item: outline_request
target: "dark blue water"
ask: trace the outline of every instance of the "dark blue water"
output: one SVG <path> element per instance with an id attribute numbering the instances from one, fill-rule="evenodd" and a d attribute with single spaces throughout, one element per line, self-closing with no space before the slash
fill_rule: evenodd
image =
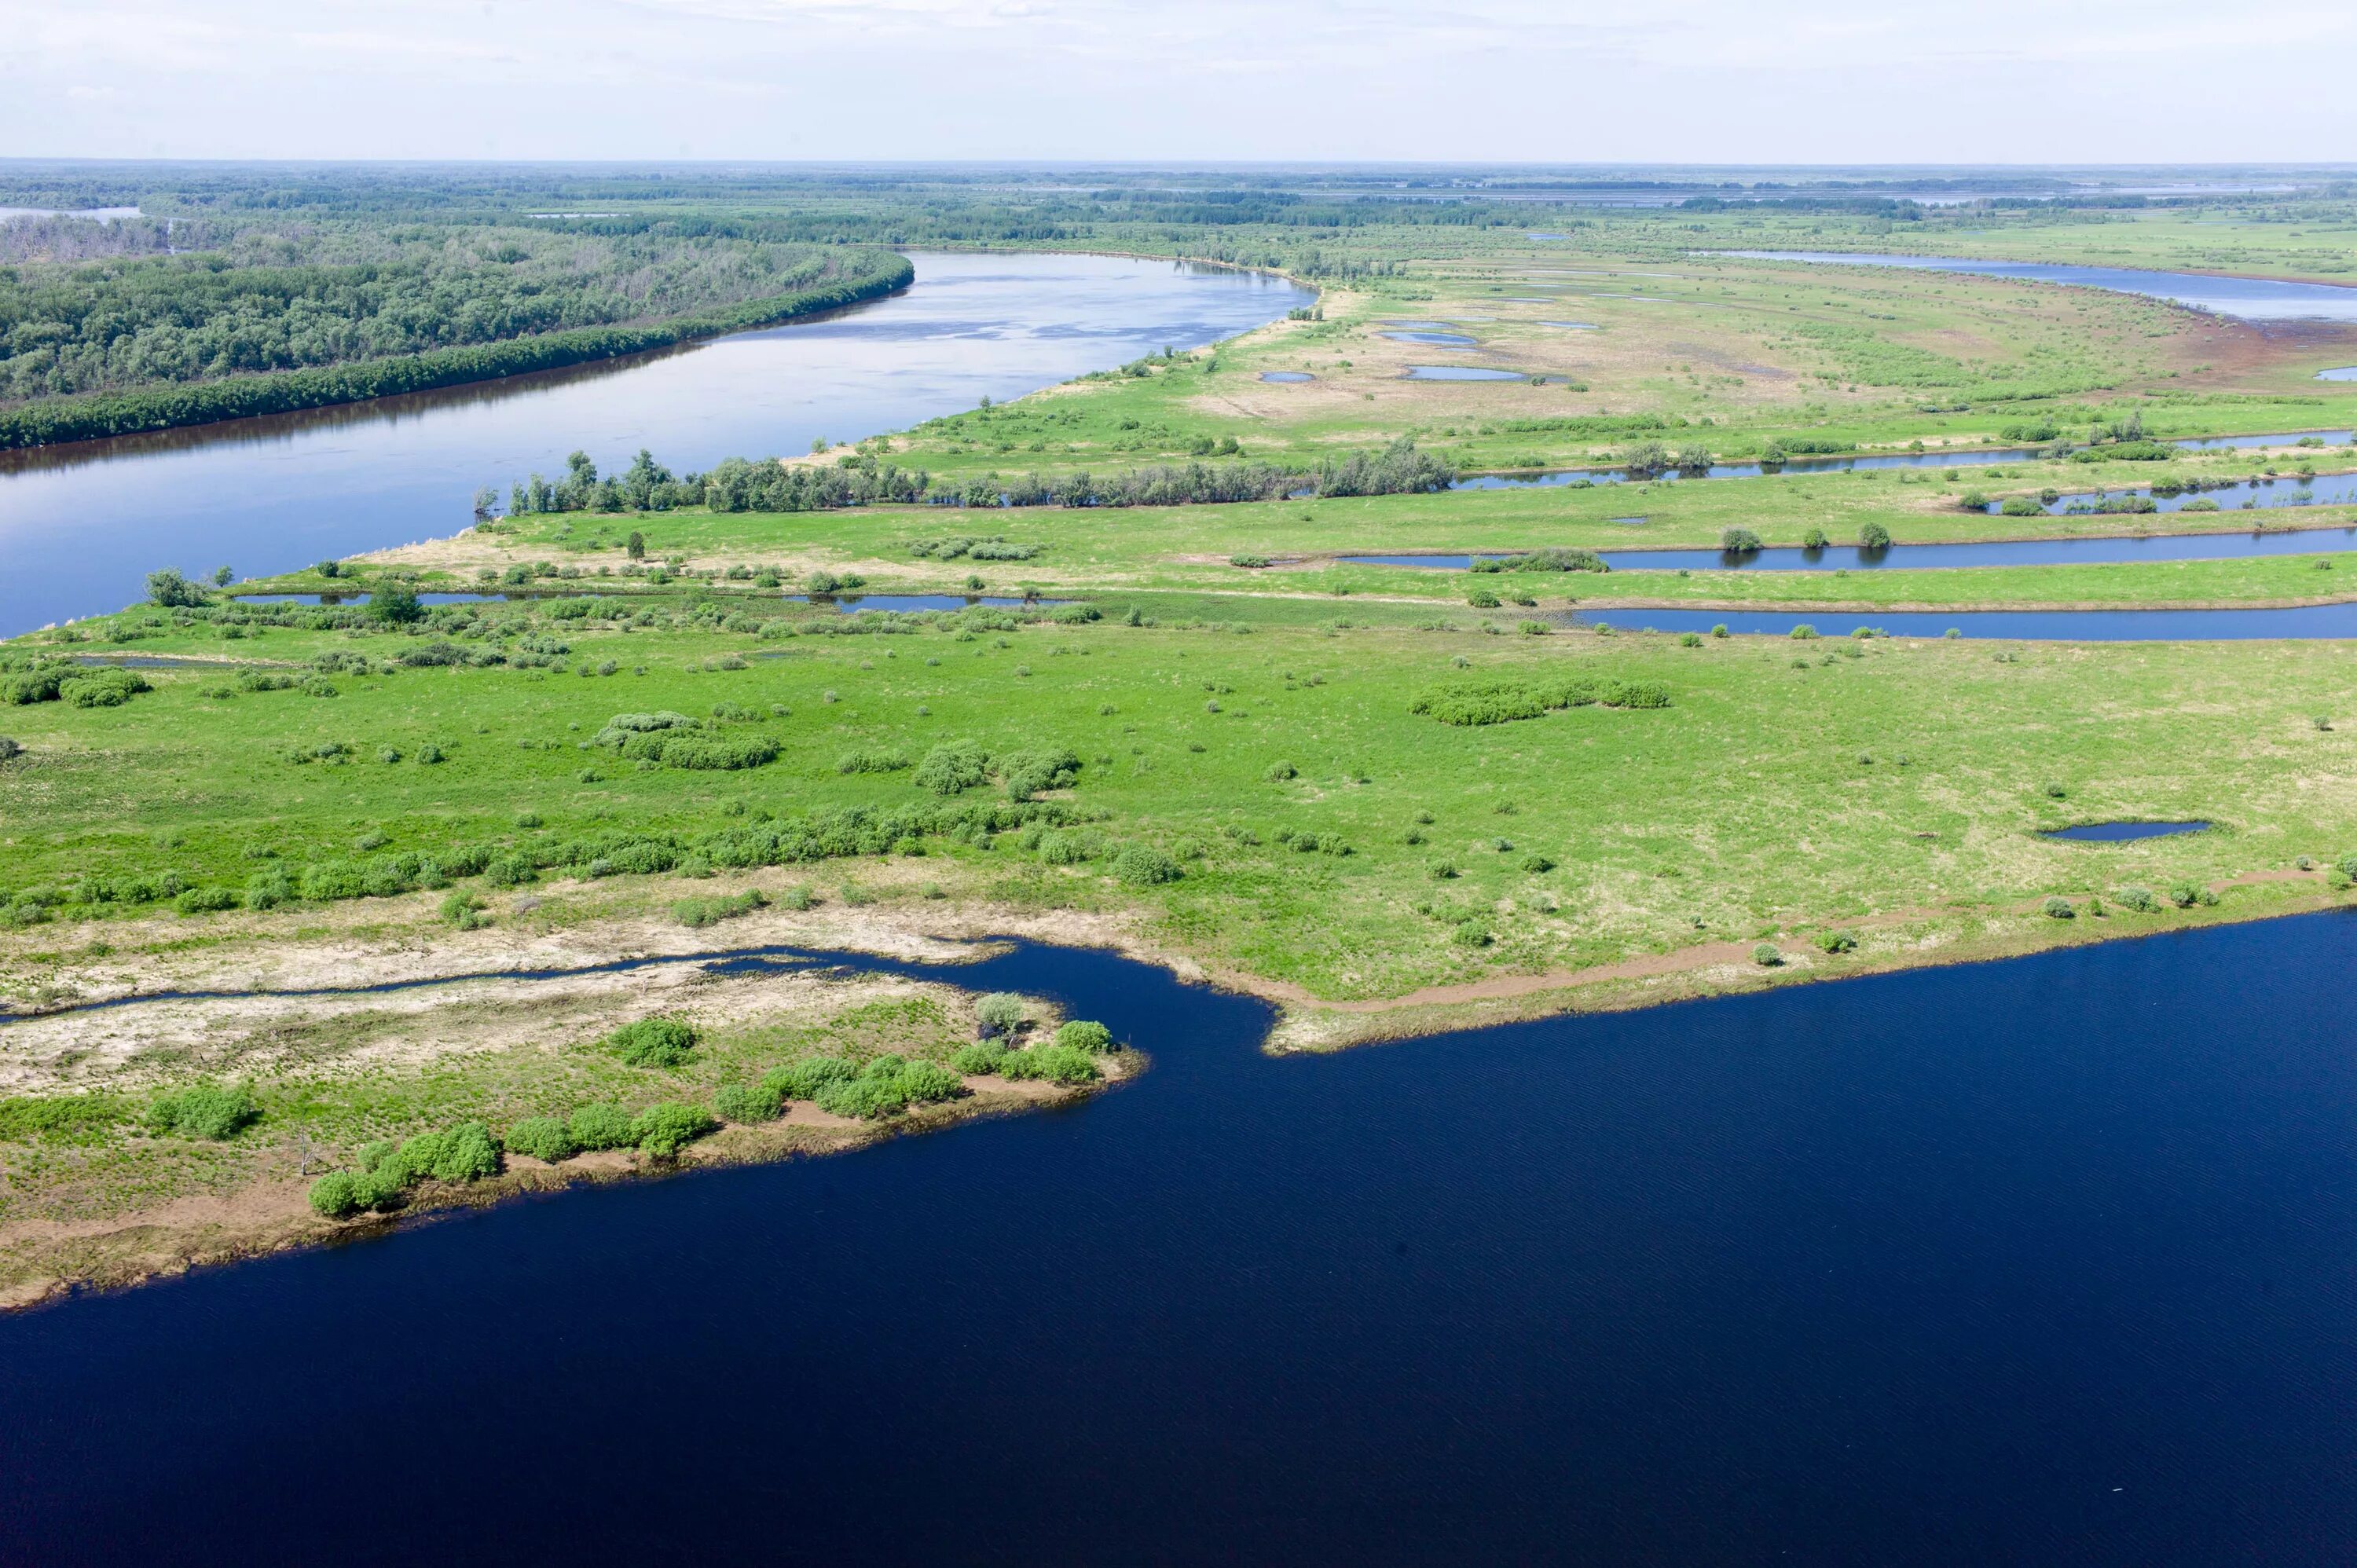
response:
<path id="1" fill-rule="evenodd" d="M 2081 285 L 2156 297 L 2218 314 L 2256 320 L 2310 319 L 2357 321 L 2357 287 L 2276 279 L 2233 277 L 2150 270 L 1889 254 L 1828 252 L 1731 251 L 1715 253 L 1757 259 L 1937 270 Z"/>
<path id="2" fill-rule="evenodd" d="M 1813 626 L 1824 637 L 1846 636 L 1860 628 L 1909 637 L 1940 637 L 1952 633 L 1966 638 L 2040 640 L 2232 640 L 2277 638 L 2303 639 L 2357 637 L 2357 601 L 2306 607 L 2238 609 L 1979 610 L 1941 612 L 1665 609 L 1598 610 L 1573 616 L 1572 624 L 1609 625 L 1620 630 L 1706 631 L 1723 624 L 1731 632 L 1786 636 L 1798 625 Z"/>
<path id="3" fill-rule="evenodd" d="M 1267 1008 L 1099 953 L 1025 949 L 975 968 L 910 972 L 1052 995 L 1154 1054 L 1151 1073 L 1077 1110 L 970 1125 L 846 1157 L 583 1191 L 0 1320 L 0 1557 L 24 1563 L 734 1560 L 825 1563 L 2344 1563 L 2357 1547 L 2357 1477 L 2347 1462 L 2357 1348 L 2357 1058 L 2337 988 L 2285 982 L 2357 965 L 2357 923 L 2329 914 L 1616 1015 L 1554 1020 L 1317 1058 L 1260 1057 Z"/>
<path id="4" fill-rule="evenodd" d="M 2206 831 L 2212 824 L 2205 821 L 2169 822 L 2113 822 L 2075 825 L 2043 832 L 2040 836 L 2051 839 L 2090 842 L 2126 842 Z"/>
<path id="5" fill-rule="evenodd" d="M 167 564 L 204 575 L 224 564 L 248 577 L 456 532 L 468 526 L 477 487 L 507 488 L 530 472 L 562 473 L 567 452 L 585 448 L 606 472 L 625 465 L 642 446 L 676 470 L 705 469 L 723 457 L 804 452 L 815 437 L 844 441 L 1012 397 L 1161 349 L 1209 343 L 1280 317 L 1315 295 L 1269 275 L 1123 257 L 912 252 L 918 280 L 909 291 L 821 319 L 722 338 L 664 354 L 337 409 L 0 456 L 0 637 L 136 601 L 145 572 Z M 660 546 L 659 518 L 644 526 Z"/>
<path id="6" fill-rule="evenodd" d="M 1425 381 L 1523 381 L 1526 379 L 1525 372 L 1471 366 L 1419 366 L 1410 367 L 1403 378 Z"/>
<path id="7" fill-rule="evenodd" d="M 2121 537 L 1896 544 L 1877 550 L 1848 544 L 1818 547 L 1776 546 L 1744 553 L 1712 549 L 1605 550 L 1598 553 L 1612 570 L 1727 570 L 1794 571 L 1953 569 L 2008 565 L 2045 565 L 2233 559 L 2343 552 L 2357 548 L 2357 524 L 2335 528 Z M 1485 554 L 1356 554 L 1337 558 L 1347 563 L 1408 566 L 1439 570 L 1469 570 L 1473 560 L 1499 558 L 1502 552 Z"/>

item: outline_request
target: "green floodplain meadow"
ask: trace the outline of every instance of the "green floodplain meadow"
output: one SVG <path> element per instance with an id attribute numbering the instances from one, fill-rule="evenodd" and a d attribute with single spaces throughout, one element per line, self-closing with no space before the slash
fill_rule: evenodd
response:
<path id="1" fill-rule="evenodd" d="M 1840 212 L 1578 212 L 1498 224 L 1368 223 L 1324 238 L 1314 267 L 1293 237 L 1109 224 L 1080 245 L 1279 266 L 1321 287 L 1315 313 L 788 462 L 838 472 L 923 469 L 937 498 L 1157 468 L 1263 465 L 1294 475 L 1405 444 L 1465 473 L 1923 451 L 1929 467 L 1493 489 L 1127 507 L 892 504 L 784 512 L 711 506 L 511 511 L 452 537 L 278 577 L 203 585 L 1 644 L 0 996 L 20 1015 L 332 950 L 515 956 L 540 941 L 619 954 L 662 930 L 714 949 L 829 919 L 921 932 L 1034 925 L 1166 956 L 1286 998 L 1299 1044 L 1449 1025 L 1491 1006 L 1612 1005 L 2282 912 L 2342 897 L 2357 832 L 2357 650 L 2336 639 L 2108 642 L 1652 634 L 1641 609 L 2265 607 L 2357 598 L 2357 550 L 2221 560 L 1937 569 L 1449 572 L 1338 563 L 1342 554 L 1713 548 L 1738 528 L 1772 547 L 1878 531 L 1896 544 L 2357 526 L 2357 507 L 2275 504 L 2356 465 L 2357 390 L 2314 378 L 2357 357 L 2346 329 L 2250 324 L 2084 287 L 1710 256 L 1730 248 L 1878 249 L 2346 281 L 2357 227 L 2343 201 L 2283 214 L 2207 208 L 1890 220 Z M 123 1049 L 43 1048 L 8 1061 L 0 1219 L 107 1214 L 289 1176 L 280 1146 L 188 1140 L 141 1121 L 146 1100 L 189 1082 L 248 1084 L 275 1133 L 299 1132 L 332 1157 L 467 1118 L 499 1127 L 599 1096 L 632 1111 L 712 1096 L 798 1050 L 945 1061 L 970 1025 L 956 997 L 877 993 L 808 1003 L 802 1019 L 715 1026 L 696 1065 L 620 1065 L 596 1043 L 641 1003 L 592 997 L 542 1031 L 520 997 L 431 1011 L 188 1022 Z M 2268 479 L 2257 510 L 2094 510 L 2094 503 Z M 2119 844 L 2055 842 L 2044 830 L 2113 820 L 2209 822 L 2207 831 Z M 843 614 L 829 594 L 991 596 L 970 608 Z M 9 1281 L 110 1266 L 24 1243 Z M 2048 491 L 2090 499 L 2077 515 L 1981 510 Z M 371 606 L 244 603 L 239 594 L 375 595 Z M 1407 380 L 1430 363 L 1510 370 L 1513 381 Z M 1384 1024 L 1339 1012 L 1458 986 Z M 2259 433 L 2266 446 L 2190 452 L 2169 441 Z M 1437 347 L 1383 335 L 1437 328 L 1475 341 Z"/>

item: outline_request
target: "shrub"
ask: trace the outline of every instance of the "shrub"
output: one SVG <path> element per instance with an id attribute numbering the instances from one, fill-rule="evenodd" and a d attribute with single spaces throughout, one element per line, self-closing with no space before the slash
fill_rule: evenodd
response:
<path id="1" fill-rule="evenodd" d="M 1045 790 L 1063 788 L 1074 783 L 1082 762 L 1075 753 L 1066 749 L 1021 752 L 1003 755 L 994 759 L 1003 778 L 1007 799 L 1019 802 Z"/>
<path id="2" fill-rule="evenodd" d="M 1179 880 L 1183 874 L 1177 863 L 1160 850 L 1144 844 L 1131 844 L 1121 850 L 1112 860 L 1112 870 L 1116 878 L 1127 885 L 1140 886 L 1161 885 Z"/>
<path id="3" fill-rule="evenodd" d="M 593 1104 L 575 1109 L 566 1122 L 565 1132 L 576 1149 L 583 1152 L 630 1147 L 636 1141 L 630 1116 L 616 1104 Z"/>
<path id="4" fill-rule="evenodd" d="M 743 1124 L 753 1124 L 775 1120 L 783 1110 L 783 1098 L 774 1087 L 730 1085 L 720 1088 L 715 1094 L 715 1107 L 720 1116 L 729 1122 Z"/>
<path id="5" fill-rule="evenodd" d="M 150 1106 L 145 1122 L 151 1132 L 213 1141 L 227 1141 L 263 1116 L 249 1089 L 242 1086 L 229 1089 L 199 1085 L 157 1098 Z"/>
<path id="6" fill-rule="evenodd" d="M 2140 886 L 2131 885 L 2120 887 L 2115 894 L 2115 901 L 2123 908 L 2140 913 L 2157 912 L 2161 907 L 2158 899 L 2149 889 Z"/>
<path id="7" fill-rule="evenodd" d="M 1869 521 L 1861 525 L 1858 531 L 1857 539 L 1860 548 L 1867 550 L 1879 550 L 1888 547 L 1891 542 L 1888 529 L 1880 522 Z"/>
<path id="8" fill-rule="evenodd" d="M 2170 902 L 2179 908 L 2190 908 L 2198 904 L 2206 907 L 2215 906 L 2218 902 L 2218 896 L 2205 886 L 2190 881 L 2183 881 L 2172 885 L 2167 892 Z"/>
<path id="9" fill-rule="evenodd" d="M 839 1058 L 812 1055 L 791 1064 L 770 1069 L 760 1080 L 762 1088 L 775 1090 L 782 1099 L 813 1101 L 826 1085 L 850 1079 L 855 1072 L 848 1062 Z"/>
<path id="10" fill-rule="evenodd" d="M 1016 1079 L 1041 1079 L 1065 1086 L 1075 1086 L 1097 1079 L 1101 1075 L 1089 1052 L 1059 1044 L 1049 1044 L 1008 1054 L 1002 1070 L 1004 1077 Z"/>
<path id="11" fill-rule="evenodd" d="M 1804 531 L 1802 541 L 1803 547 L 1807 550 L 1822 550 L 1828 544 L 1828 539 L 1822 528 L 1812 526 Z"/>
<path id="12" fill-rule="evenodd" d="M 1522 864 L 1522 868 L 1524 872 L 1535 875 L 1548 872 L 1555 868 L 1555 863 L 1544 854 L 1534 854 L 1526 857 Z"/>
<path id="13" fill-rule="evenodd" d="M 501 1147 L 484 1124 L 468 1121 L 431 1136 L 433 1145 L 425 1153 L 423 1174 L 450 1184 L 463 1184 L 496 1176 L 500 1171 Z M 404 1145 L 404 1158 L 408 1157 L 408 1145 Z"/>
<path id="14" fill-rule="evenodd" d="M 68 673 L 57 683 L 57 694 L 70 705 L 84 708 L 122 706 L 134 695 L 152 690 L 150 683 L 135 671 L 115 668 L 106 668 Z"/>
<path id="15" fill-rule="evenodd" d="M 845 754 L 836 760 L 836 770 L 839 774 L 886 773 L 911 768 L 911 760 L 900 752 L 880 750 L 855 750 Z"/>
<path id="16" fill-rule="evenodd" d="M 1681 634 L 1679 640 L 1680 646 L 1687 648 L 1698 648 L 1703 646 L 1704 639 L 1700 634 L 1691 631 Z"/>
<path id="17" fill-rule="evenodd" d="M 1738 527 L 1728 527 L 1722 532 L 1720 549 L 1725 553 L 1754 553 L 1761 549 L 1761 542 L 1757 533 L 1748 528 Z"/>
<path id="18" fill-rule="evenodd" d="M 676 900 L 671 905 L 674 918 L 692 929 L 700 929 L 747 914 L 766 905 L 766 897 L 757 889 L 748 889 L 744 893 L 729 897 L 688 897 Z"/>
<path id="19" fill-rule="evenodd" d="M 984 995 L 976 1004 L 976 1015 L 983 1025 L 997 1034 L 1012 1034 L 1021 1022 L 1025 1013 L 1025 1004 L 1019 995 L 1007 993 L 995 993 Z"/>
<path id="20" fill-rule="evenodd" d="M 510 854 L 496 856 L 486 864 L 483 873 L 486 882 L 496 887 L 511 887 L 532 883 L 537 879 L 537 872 L 530 861 L 521 854 Z M 307 873 L 307 897 L 311 897 L 307 889 L 308 876 Z"/>
<path id="21" fill-rule="evenodd" d="M 508 1151 L 553 1164 L 561 1162 L 578 1151 L 576 1143 L 564 1122 L 554 1117 L 534 1117 L 520 1121 L 511 1127 L 504 1141 Z"/>
<path id="22" fill-rule="evenodd" d="M 1844 930 L 1829 930 L 1818 933 L 1814 939 L 1815 944 L 1820 950 L 1829 954 L 1843 953 L 1854 950 L 1857 945 L 1857 938 L 1850 932 Z"/>
<path id="23" fill-rule="evenodd" d="M 987 1076 L 1000 1073 L 1009 1053 L 1005 1046 L 996 1040 L 981 1040 L 960 1047 L 951 1057 L 950 1065 L 958 1073 L 974 1076 Z"/>
<path id="24" fill-rule="evenodd" d="M 656 1159 L 674 1159 L 686 1145 L 717 1130 L 718 1123 L 700 1108 L 678 1102 L 662 1102 L 648 1108 L 632 1120 L 630 1129 L 633 1142 L 640 1151 Z"/>
<path id="25" fill-rule="evenodd" d="M 237 907 L 241 901 L 238 893 L 224 887 L 185 889 L 174 901 L 176 909 L 182 915 L 191 915 L 226 910 Z"/>
<path id="26" fill-rule="evenodd" d="M 1764 941 L 1758 944 L 1753 950 L 1752 956 L 1754 962 L 1760 966 L 1771 968 L 1781 966 L 1784 961 L 1783 955 L 1775 943 Z"/>
<path id="27" fill-rule="evenodd" d="M 2021 496 L 2007 497 L 1998 509 L 2001 515 L 2008 517 L 2023 518 L 2041 515 L 2043 509 L 2034 498 Z"/>
<path id="28" fill-rule="evenodd" d="M 691 1059 L 697 1036 L 694 1028 L 683 1021 L 662 1016 L 640 1019 L 615 1030 L 607 1039 L 627 1066 L 669 1069 L 682 1066 Z"/>
<path id="29" fill-rule="evenodd" d="M 1088 1020 L 1072 1020 L 1062 1025 L 1056 1033 L 1053 1043 L 1058 1046 L 1092 1052 L 1103 1052 L 1116 1048 L 1110 1031 L 1103 1023 Z"/>
<path id="30" fill-rule="evenodd" d="M 348 1218 L 369 1206 L 364 1200 L 361 1185 L 350 1173 L 332 1172 L 316 1181 L 309 1190 L 308 1200 L 311 1208 L 323 1217 L 333 1219 Z"/>
<path id="31" fill-rule="evenodd" d="M 989 757 L 977 743 L 969 739 L 943 743 L 931 748 L 919 764 L 913 776 L 915 783 L 937 795 L 950 796 L 986 783 L 989 768 Z"/>
<path id="32" fill-rule="evenodd" d="M 1267 781 L 1279 782 L 1290 780 L 1298 777 L 1298 770 L 1290 761 L 1279 761 L 1269 768 L 1264 776 Z"/>
<path id="33" fill-rule="evenodd" d="M 2060 896 L 2050 896 L 2042 902 L 2041 910 L 2048 918 L 2059 919 L 2070 919 L 2076 918 L 2076 910 L 2068 899 Z"/>
<path id="34" fill-rule="evenodd" d="M 407 625 L 422 619 L 425 612 L 414 590 L 407 585 L 400 582 L 380 582 L 372 587 L 366 612 L 371 618 L 386 624 Z"/>

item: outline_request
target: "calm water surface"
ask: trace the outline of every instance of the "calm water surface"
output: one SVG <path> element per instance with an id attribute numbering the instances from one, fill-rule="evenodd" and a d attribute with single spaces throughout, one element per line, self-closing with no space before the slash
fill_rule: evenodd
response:
<path id="1" fill-rule="evenodd" d="M 1665 609 L 1599 609 L 1572 616 L 1572 624 L 1603 624 L 1622 629 L 1649 629 L 1668 632 L 1707 631 L 1721 624 L 1735 633 L 1788 636 L 1796 626 L 1811 626 L 1825 638 L 1846 636 L 1861 628 L 1900 636 L 1937 638 L 1953 631 L 1964 638 L 2041 640 L 2233 640 L 2278 638 L 2301 639 L 2357 638 L 2357 601 L 2280 608 L 2068 610 L 1967 610 L 1944 612 Z M 1811 650 L 1806 642 L 1796 645 L 1796 652 Z"/>
<path id="2" fill-rule="evenodd" d="M 356 406 L 0 456 L 0 636 L 137 600 L 145 571 L 169 564 L 197 574 L 226 563 L 246 576 L 454 532 L 468 525 L 474 489 L 562 470 L 566 452 L 586 448 L 605 470 L 624 465 L 641 446 L 678 471 L 705 467 L 726 456 L 795 453 L 818 437 L 845 440 L 1010 397 L 1162 348 L 1202 344 L 1260 325 L 1314 299 L 1308 292 L 1264 275 L 1121 257 L 912 253 L 918 281 L 906 293 L 814 321 L 729 337 L 664 354 Z"/>
<path id="3" fill-rule="evenodd" d="M 2212 824 L 2201 821 L 2167 822 L 2112 822 L 2074 825 L 2044 832 L 2040 836 L 2058 840 L 2108 843 L 2130 842 L 2206 831 Z"/>
<path id="4" fill-rule="evenodd" d="M 1846 543 L 1816 548 L 1778 546 L 1740 553 L 1714 549 L 1603 550 L 1598 553 L 1613 570 L 1846 571 L 1968 568 L 2007 565 L 2050 565 L 2248 558 L 2357 550 L 2357 525 L 2305 530 L 2277 529 L 2265 532 L 1942 543 L 1903 543 L 1875 550 Z M 1429 570 L 1469 570 L 1475 559 L 1497 559 L 1507 552 L 1479 554 L 1354 554 L 1338 558 L 1347 563 L 1417 567 Z M 1528 584 L 1546 580 L 1541 575 L 1517 575 L 1509 580 Z"/>
<path id="5" fill-rule="evenodd" d="M 2345 1563 L 2357 1547 L 2348 1417 L 2357 1384 L 2357 1049 L 2338 989 L 2285 981 L 2357 966 L 2357 920 L 2335 913 L 1625 1014 L 1546 1021 L 1310 1058 L 1259 1056 L 1267 1009 L 1098 952 L 1022 950 L 976 968 L 909 972 L 1051 995 L 1154 1053 L 1152 1073 L 1076 1111 L 975 1124 L 839 1158 L 577 1193 L 0 1320 L 0 1554 L 12 1563 L 733 1560 L 843 1563 Z"/>
<path id="6" fill-rule="evenodd" d="M 1471 366 L 1419 366 L 1409 368 L 1403 379 L 1467 381 L 1522 381 L 1526 379 L 1526 372 Z"/>
<path id="7" fill-rule="evenodd" d="M 2255 320 L 2311 319 L 2357 321 L 2357 287 L 2276 279 L 2229 277 L 2152 270 L 1857 252 L 1816 252 L 1731 251 L 1718 253 L 1757 259 L 1937 270 L 2083 285 L 2157 297 L 2223 315 Z"/>

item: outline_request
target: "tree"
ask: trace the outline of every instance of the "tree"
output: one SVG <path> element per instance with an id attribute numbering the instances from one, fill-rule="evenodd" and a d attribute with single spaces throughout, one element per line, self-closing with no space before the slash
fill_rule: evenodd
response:
<path id="1" fill-rule="evenodd" d="M 207 602 L 207 595 L 202 587 L 188 579 L 177 568 L 166 567 L 150 573 L 145 579 L 149 599 L 158 607 L 169 608 L 199 606 Z"/>
<path id="2" fill-rule="evenodd" d="M 642 533 L 639 531 L 634 530 L 629 534 L 626 543 L 627 557 L 634 561 L 644 560 L 646 553 L 646 546 Z"/>
<path id="3" fill-rule="evenodd" d="M 425 610 L 414 589 L 402 582 L 387 582 L 377 585 L 371 593 L 368 612 L 372 618 L 388 624 L 404 625 L 414 623 L 423 618 Z"/>
<path id="4" fill-rule="evenodd" d="M 490 521 L 497 503 L 497 492 L 492 487 L 485 486 L 478 489 L 473 497 L 472 509 L 473 516 L 479 521 Z"/>
<path id="5" fill-rule="evenodd" d="M 225 564 L 217 567 L 212 575 L 212 582 L 219 586 L 227 586 L 234 579 L 234 573 L 231 567 Z"/>

